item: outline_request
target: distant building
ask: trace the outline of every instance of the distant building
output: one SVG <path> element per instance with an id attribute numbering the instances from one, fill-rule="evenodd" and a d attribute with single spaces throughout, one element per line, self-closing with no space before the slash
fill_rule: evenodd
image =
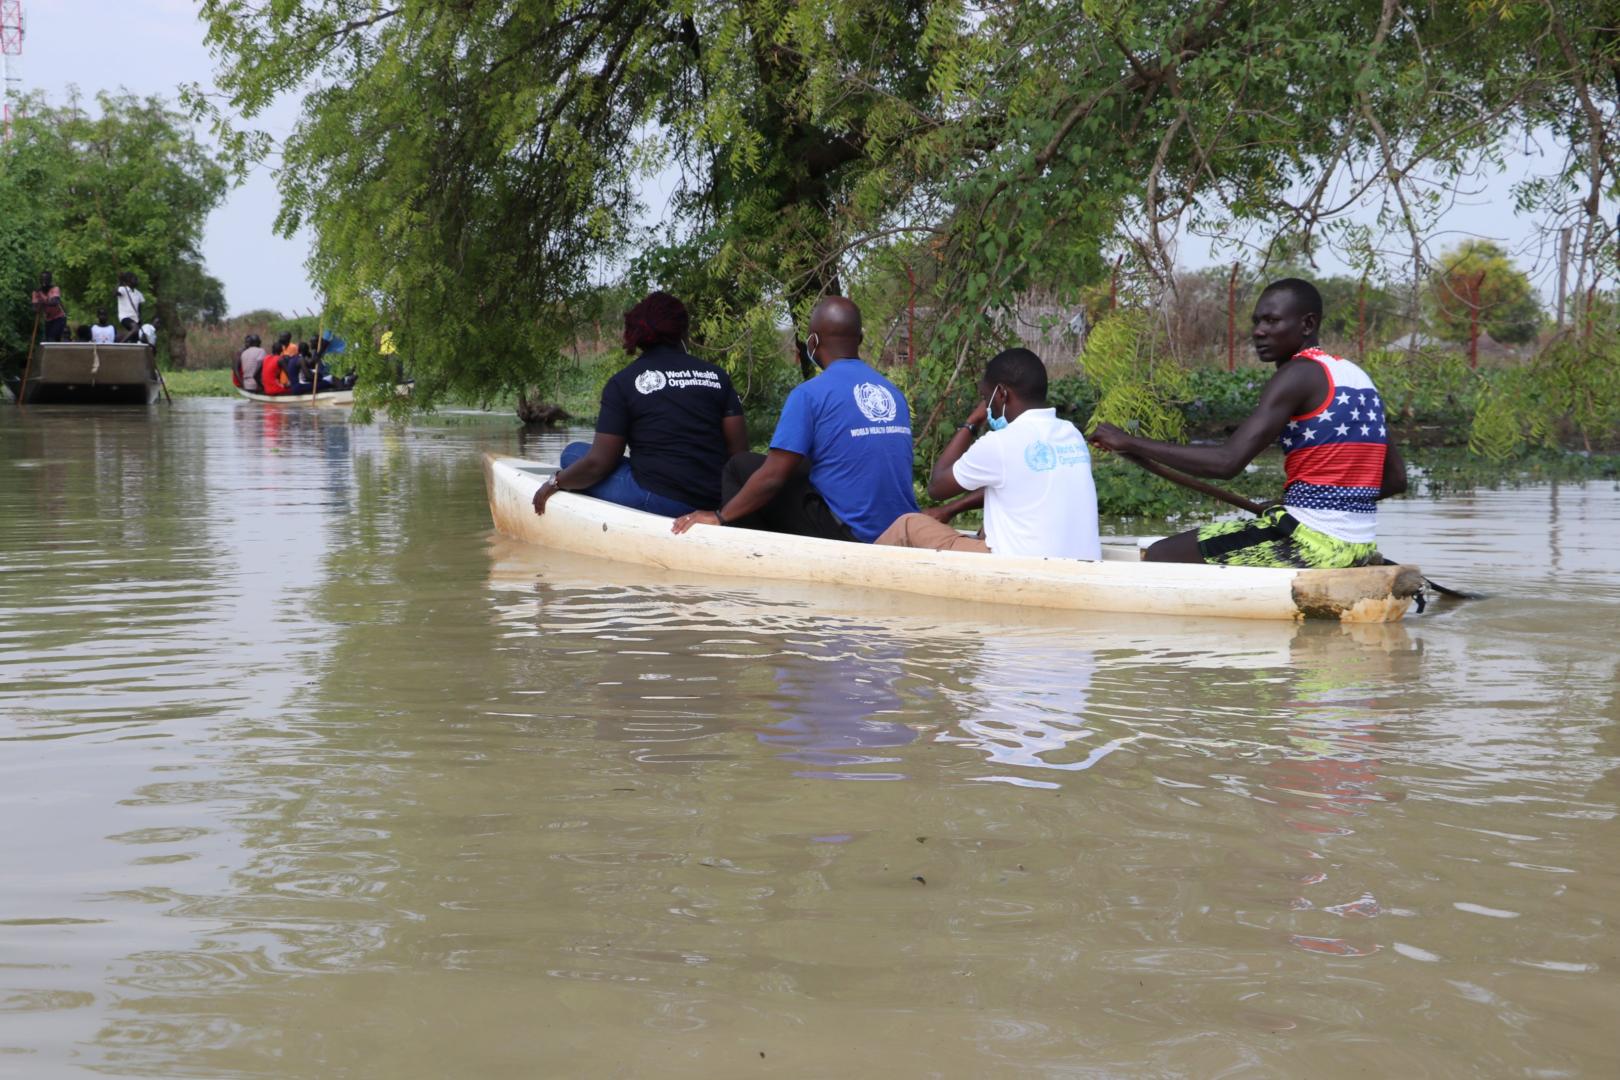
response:
<path id="1" fill-rule="evenodd" d="M 1384 348 L 1389 351 L 1407 351 L 1412 349 L 1466 353 L 1468 346 L 1467 341 L 1457 342 L 1444 341 L 1432 335 L 1420 332 L 1413 332 L 1389 342 Z M 1481 331 L 1477 344 L 1479 356 L 1514 357 L 1521 355 L 1520 349 L 1496 340 L 1487 332 Z"/>

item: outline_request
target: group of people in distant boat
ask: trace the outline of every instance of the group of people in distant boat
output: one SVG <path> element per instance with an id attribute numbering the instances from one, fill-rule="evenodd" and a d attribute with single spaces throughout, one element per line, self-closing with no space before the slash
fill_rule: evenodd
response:
<path id="1" fill-rule="evenodd" d="M 532 502 L 538 515 L 558 491 L 577 492 L 671 518 L 677 535 L 698 526 L 754 528 L 843 541 L 992 554 L 1097 560 L 1101 555 L 1089 441 L 1047 401 L 1047 367 L 1029 349 L 1009 348 L 990 359 L 977 383 L 978 399 L 932 466 L 926 493 L 942 505 L 920 510 L 913 485 L 913 439 L 909 404 L 900 389 L 861 357 L 861 312 L 848 298 L 828 297 L 815 306 L 804 339 L 805 352 L 820 372 L 789 393 L 766 454 L 751 453 L 741 402 L 725 369 L 690 355 L 685 343 L 691 317 L 678 298 L 655 291 L 625 314 L 624 346 L 637 357 L 604 385 L 594 441 L 570 444 Z M 1096 425 L 1090 446 L 1147 459 L 1198 477 L 1231 478 L 1275 441 L 1285 456 L 1283 499 L 1252 520 L 1218 522 L 1159 541 L 1145 551 L 1147 560 L 1259 566 L 1332 568 L 1363 565 L 1376 559 L 1377 502 L 1406 490 L 1406 468 L 1392 440 L 1379 391 L 1361 367 L 1319 348 L 1322 297 L 1311 283 L 1290 277 L 1267 286 L 1252 315 L 1252 340 L 1259 360 L 1276 365 L 1253 413 L 1221 444 L 1188 446 L 1139 438 L 1108 424 Z M 984 527 L 975 536 L 951 526 L 956 515 L 981 507 Z"/>
<path id="2" fill-rule="evenodd" d="M 107 308 L 97 308 L 95 324 L 82 324 L 70 331 L 65 303 L 50 271 L 43 271 L 31 297 L 42 341 L 105 344 L 126 343 L 156 345 L 157 333 L 155 322 L 143 319 L 144 296 L 139 289 L 135 274 L 126 272 L 119 274 L 116 295 L 118 321 L 115 326 L 109 319 Z"/>
<path id="3" fill-rule="evenodd" d="M 247 334 L 232 372 L 234 385 L 249 392 L 275 396 L 304 394 L 352 389 L 355 382 L 354 374 L 333 378 L 324 359 L 335 338 L 329 331 L 312 341 L 294 342 L 291 332 L 282 332 L 269 349 L 264 348 L 259 334 Z"/>

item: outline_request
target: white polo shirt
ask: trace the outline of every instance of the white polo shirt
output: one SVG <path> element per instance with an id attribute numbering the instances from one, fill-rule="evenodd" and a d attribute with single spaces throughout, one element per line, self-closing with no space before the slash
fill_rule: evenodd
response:
<path id="1" fill-rule="evenodd" d="M 986 541 L 995 554 L 1018 556 L 1047 556 L 1097 560 L 1101 558 L 1096 496 L 1087 444 L 1078 429 L 1070 422 L 1058 419 L 1054 408 L 1026 410 L 1001 431 L 990 431 L 973 443 L 951 469 L 958 484 L 968 491 L 985 489 L 984 521 Z"/>

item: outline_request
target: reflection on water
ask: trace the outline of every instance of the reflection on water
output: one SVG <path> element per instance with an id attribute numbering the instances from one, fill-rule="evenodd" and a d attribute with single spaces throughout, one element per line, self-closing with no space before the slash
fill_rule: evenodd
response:
<path id="1" fill-rule="evenodd" d="M 1388 627 L 1353 628 L 1029 612 L 821 587 L 695 578 L 536 551 L 490 535 L 476 451 L 517 447 L 504 421 L 454 415 L 408 429 L 349 427 L 341 417 L 223 402 L 182 402 L 171 410 L 29 410 L 0 417 L 0 803 L 6 810 L 0 944 L 0 1075 L 251 1076 L 728 1075 L 757 1067 L 797 1075 L 931 1074 L 1605 1075 L 1620 1066 L 1611 1026 L 1620 998 L 1608 926 L 1620 912 L 1612 836 L 1620 789 L 1620 680 L 1612 643 L 1620 592 L 1608 546 L 1620 516 L 1613 486 L 1539 488 L 1394 507 L 1387 547 L 1493 599 Z"/>
<path id="2" fill-rule="evenodd" d="M 904 702 L 895 684 L 901 679 L 900 652 L 867 627 L 868 648 L 855 638 L 840 636 L 794 644 L 799 647 L 778 659 L 772 672 L 777 692 L 768 704 L 785 718 L 758 731 L 761 743 L 792 749 L 781 754 L 782 759 L 801 764 L 794 776 L 839 779 L 905 780 L 903 772 L 858 770 L 862 766 L 894 766 L 901 758 L 871 751 L 902 747 L 916 739 L 915 730 L 897 717 Z"/>
<path id="3" fill-rule="evenodd" d="M 1086 724 L 1088 693 L 1096 670 L 1095 652 L 1060 643 L 1054 647 L 1044 635 L 1002 636 L 988 636 L 976 656 L 978 676 L 972 683 L 977 705 L 969 703 L 958 723 L 959 733 L 941 733 L 936 739 L 968 745 L 982 751 L 992 764 L 1019 767 L 974 778 L 1056 790 L 1057 781 L 1037 779 L 1028 769 L 1084 770 L 1139 736 L 1135 732 L 1105 738 L 1098 727 Z"/>

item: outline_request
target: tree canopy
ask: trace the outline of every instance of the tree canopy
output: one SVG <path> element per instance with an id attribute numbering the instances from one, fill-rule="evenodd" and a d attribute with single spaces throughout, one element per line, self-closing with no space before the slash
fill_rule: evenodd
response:
<path id="1" fill-rule="evenodd" d="M 1542 325 L 1542 306 L 1527 276 L 1514 266 L 1504 250 L 1494 243 L 1478 240 L 1465 242 L 1441 257 L 1429 283 L 1425 304 L 1432 327 L 1443 340 L 1456 342 L 1469 341 L 1473 321 L 1500 342 L 1519 344 L 1534 341 Z"/>
<path id="2" fill-rule="evenodd" d="M 132 272 L 165 328 L 160 337 L 175 364 L 185 365 L 185 323 L 224 309 L 223 286 L 204 270 L 200 249 L 206 218 L 226 194 L 228 176 L 213 152 L 196 140 L 187 117 L 159 98 L 101 94 L 97 99 L 100 116 L 91 116 L 77 99 L 56 107 L 37 97 L 24 102 L 11 139 L 0 145 L 0 197 L 8 211 L 0 228 L 0 269 L 9 285 L 0 322 L 0 348 L 25 348 L 30 325 L 26 289 L 43 269 L 51 270 L 67 301 L 72 320 L 90 322 L 97 307 L 113 308 L 118 273 Z"/>
<path id="3" fill-rule="evenodd" d="M 981 5 L 954 0 L 676 0 L 415 0 L 386 6 L 373 0 L 203 0 L 228 104 L 250 117 L 280 94 L 307 91 L 301 124 L 281 148 L 282 228 L 314 225 L 313 275 L 364 356 L 366 330 L 390 329 L 418 375 L 417 406 L 455 390 L 490 399 L 539 383 L 573 337 L 587 294 L 608 280 L 665 287 L 688 299 L 699 321 L 695 344 L 756 387 L 788 377 L 779 335 L 829 290 L 893 306 L 898 278 L 921 283 L 909 301 L 930 313 L 912 388 L 926 409 L 963 385 L 963 366 L 1006 330 L 1001 316 L 1031 286 L 1078 294 L 1123 257 L 1153 289 L 1170 282 L 1174 236 L 1188 229 L 1246 239 L 1256 252 L 1300 253 L 1330 242 L 1369 264 L 1406 236 L 1415 277 L 1424 260 L 1421 235 L 1447 181 L 1493 160 L 1508 129 L 1555 126 L 1574 149 L 1561 175 L 1520 191 L 1521 202 L 1563 207 L 1581 181 L 1605 195 L 1613 185 L 1614 37 L 1597 6 L 1570 2 L 1403 5 L 1391 0 L 1332 0 L 1300 5 L 1073 0 Z M 1585 201 L 1583 258 L 1596 270 L 1607 229 Z M 243 161 L 269 150 L 264 137 L 231 130 L 214 110 L 219 129 Z M 1368 197 L 1385 200 L 1377 228 L 1353 225 L 1346 212 Z M 191 102 L 202 113 L 219 104 L 198 91 Z"/>

